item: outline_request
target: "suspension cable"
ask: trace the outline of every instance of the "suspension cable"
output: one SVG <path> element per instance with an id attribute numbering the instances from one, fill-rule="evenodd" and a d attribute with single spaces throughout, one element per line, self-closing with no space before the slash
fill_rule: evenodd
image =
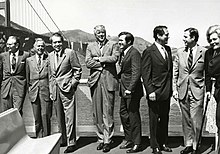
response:
<path id="1" fill-rule="evenodd" d="M 53 33 L 51 31 L 43 20 L 34 8 L 32 4 L 31 4 L 29 0 L 27 0 L 27 1 L 33 10 L 41 21 L 51 34 Z"/>
<path id="2" fill-rule="evenodd" d="M 51 20 L 57 28 L 59 32 L 61 32 L 65 39 L 68 40 L 65 36 L 64 34 L 60 29 L 51 16 L 41 1 L 42 0 L 39 0 L 39 1 L 47 14 L 50 18 Z"/>

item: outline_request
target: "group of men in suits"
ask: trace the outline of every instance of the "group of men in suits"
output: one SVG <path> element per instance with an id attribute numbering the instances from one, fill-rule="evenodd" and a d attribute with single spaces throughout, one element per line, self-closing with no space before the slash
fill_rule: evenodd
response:
<path id="1" fill-rule="evenodd" d="M 35 39 L 34 48 L 35 54 L 31 56 L 29 52 L 19 50 L 20 44 L 19 38 L 16 36 L 10 36 L 6 42 L 7 52 L 0 54 L 1 90 L 1 112 L 11 108 L 17 108 L 22 116 L 22 109 L 25 97 L 27 92 L 32 106 L 35 119 L 36 133 L 38 138 L 50 135 L 51 131 L 51 127 L 52 103 L 53 102 L 55 108 L 59 129 L 62 135 L 61 146 L 68 146 L 64 152 L 65 153 L 73 152 L 76 148 L 76 144 L 75 97 L 74 95 L 81 76 L 81 66 L 75 51 L 63 47 L 64 39 L 62 35 L 58 33 L 54 33 L 50 38 L 51 43 L 54 50 L 48 54 L 45 49 L 45 43 L 43 39 L 39 38 Z"/>
<path id="2" fill-rule="evenodd" d="M 103 150 L 103 152 L 109 152 L 111 148 L 111 138 L 113 134 L 114 126 L 113 111 L 115 95 L 115 91 L 118 90 L 118 84 L 119 86 L 119 94 L 121 98 L 120 109 L 120 116 L 124 132 L 125 138 L 123 142 L 120 146 L 120 149 L 128 149 L 126 153 L 135 153 L 141 151 L 141 118 L 139 110 L 140 108 L 140 101 L 144 93 L 141 78 L 141 73 L 145 84 L 150 111 L 150 116 L 151 146 L 155 154 L 159 154 L 162 150 L 170 152 L 173 150 L 166 146 L 166 142 L 168 135 L 168 122 L 170 99 L 172 95 L 172 59 L 170 47 L 164 45 L 167 43 L 169 34 L 166 26 L 159 26 L 155 28 L 154 33 L 156 43 L 154 44 L 143 53 L 142 58 L 140 53 L 137 49 L 133 47 L 134 37 L 130 32 L 121 32 L 118 36 L 118 42 L 109 41 L 106 37 L 106 30 L 103 25 L 99 25 L 94 28 L 94 34 L 96 38 L 96 42 L 89 44 L 87 48 L 85 61 L 87 66 L 90 70 L 90 75 L 88 79 L 88 83 L 91 90 L 91 93 L 93 105 L 93 114 L 94 122 L 97 128 L 97 135 L 99 143 L 96 150 Z M 160 47 L 161 51 L 157 48 Z M 164 50 L 161 49 L 164 46 Z"/>
<path id="3" fill-rule="evenodd" d="M 118 42 L 114 43 L 106 38 L 106 31 L 104 25 L 99 25 L 94 28 L 94 34 L 96 38 L 96 42 L 89 44 L 86 53 L 86 65 L 90 70 L 90 74 L 88 82 L 91 89 L 94 122 L 97 127 L 97 134 L 99 143 L 96 150 L 110 151 L 110 145 L 114 127 L 113 112 L 115 91 L 117 90 L 117 81 L 119 84 L 119 94 L 121 98 L 120 109 L 120 117 L 124 132 L 125 138 L 119 149 L 128 149 L 126 153 L 134 153 L 141 150 L 141 119 L 139 110 L 140 106 L 140 100 L 143 95 L 143 90 L 141 77 L 146 91 L 146 95 L 149 109 L 150 145 L 154 154 L 162 154 L 162 151 L 172 152 L 172 149 L 167 146 L 169 114 L 170 108 L 170 101 L 172 96 L 179 101 L 182 114 L 182 120 L 184 139 L 186 148 L 181 151 L 180 154 L 196 153 L 199 135 L 201 128 L 203 108 L 203 104 L 205 93 L 204 78 L 205 76 L 204 61 L 206 49 L 197 44 L 199 36 L 198 30 L 194 28 L 189 28 L 184 31 L 183 39 L 185 47 L 178 50 L 174 60 L 172 58 L 171 48 L 167 45 L 169 37 L 168 27 L 164 26 L 156 26 L 153 31 L 153 35 L 155 42 L 143 52 L 142 56 L 133 46 L 134 38 L 132 34 L 128 32 L 121 32 L 118 36 Z"/>
<path id="4" fill-rule="evenodd" d="M 190 153 L 195 154 L 202 122 L 203 104 L 205 93 L 204 79 L 205 75 L 205 65 L 204 65 L 206 49 L 197 44 L 199 36 L 198 30 L 194 28 L 189 28 L 184 31 L 183 40 L 186 46 L 178 50 L 174 60 L 172 60 L 171 48 L 167 45 L 169 37 L 168 27 L 164 26 L 156 26 L 153 31 L 153 35 L 155 42 L 143 52 L 142 57 L 137 49 L 133 48 L 134 36 L 129 32 L 121 32 L 118 36 L 118 42 L 109 41 L 106 37 L 106 28 L 102 25 L 97 25 L 94 29 L 94 33 L 96 41 L 88 45 L 85 59 L 86 65 L 90 70 L 90 75 L 88 79 L 88 84 L 91 91 L 93 106 L 93 115 L 94 123 L 97 128 L 96 134 L 99 142 L 96 150 L 103 150 L 103 152 L 109 152 L 111 148 L 112 137 L 114 132 L 114 121 L 113 117 L 115 93 L 118 89 L 121 98 L 120 109 L 120 116 L 125 138 L 119 149 L 128 149 L 126 153 L 135 153 L 141 151 L 141 130 L 140 101 L 144 93 L 141 78 L 142 78 L 145 89 L 149 109 L 150 145 L 154 154 L 162 154 L 162 151 L 172 152 L 172 149 L 167 146 L 170 104 L 171 96 L 178 100 L 181 108 L 184 139 L 186 147 L 179 153 L 184 154 Z M 22 108 L 26 92 L 28 91 L 34 114 L 37 134 L 40 136 L 45 136 L 50 135 L 50 124 L 52 101 L 55 107 L 59 129 L 62 134 L 62 139 L 61 146 L 68 146 L 64 153 L 74 152 L 76 148 L 75 101 L 74 95 L 81 76 L 81 67 L 76 52 L 63 46 L 63 36 L 58 33 L 54 33 L 50 39 L 54 50 L 48 54 L 45 50 L 45 41 L 39 38 L 34 42 L 35 55 L 30 57 L 30 53 L 19 50 L 20 43 L 18 37 L 14 36 L 9 37 L 6 44 L 8 52 L 0 54 L 1 94 L 1 107 L 2 111 L 15 107 L 17 107 L 22 116 Z M 209 90 L 207 95 L 210 96 Z"/>

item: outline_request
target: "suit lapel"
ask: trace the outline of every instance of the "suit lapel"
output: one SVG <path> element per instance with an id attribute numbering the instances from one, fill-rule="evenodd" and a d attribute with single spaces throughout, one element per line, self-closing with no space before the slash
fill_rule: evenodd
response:
<path id="1" fill-rule="evenodd" d="M 24 51 L 21 51 L 19 50 L 17 63 L 16 64 L 15 71 L 13 72 L 16 72 L 18 68 L 21 63 L 23 56 Z"/>
<path id="2" fill-rule="evenodd" d="M 10 57 L 10 53 L 8 51 L 6 55 L 5 53 L 6 58 L 5 56 L 6 67 L 7 66 L 10 73 L 11 73 L 11 68 Z"/>
<path id="3" fill-rule="evenodd" d="M 127 52 L 125 56 L 124 54 L 124 57 L 121 63 L 122 67 L 121 65 L 122 71 L 124 67 L 124 63 L 130 56 L 130 54 L 133 49 L 133 47 L 131 47 Z"/>
<path id="4" fill-rule="evenodd" d="M 154 51 L 153 51 L 155 55 L 161 62 L 166 63 L 165 59 L 164 59 L 159 50 L 155 44 L 153 44 L 153 47 Z"/>
<path id="5" fill-rule="evenodd" d="M 99 47 L 97 42 L 94 43 L 94 48 L 97 53 L 97 54 L 99 57 L 102 56 L 101 53 L 101 51 Z"/>
<path id="6" fill-rule="evenodd" d="M 103 47 L 102 52 L 102 54 L 100 49 L 101 56 L 105 56 L 104 55 L 107 50 L 109 46 L 109 42 L 110 41 L 106 40 L 106 43 Z"/>
<path id="7" fill-rule="evenodd" d="M 37 65 L 36 55 L 35 55 L 31 57 L 32 64 L 30 65 L 34 65 L 33 66 L 39 73 L 39 69 Z"/>
<path id="8" fill-rule="evenodd" d="M 52 51 L 52 53 L 51 53 L 49 58 L 50 60 L 50 64 L 51 66 L 49 67 L 53 68 L 51 70 L 52 72 L 56 72 L 55 61 L 55 53 L 54 52 L 56 51 Z"/>
<path id="9" fill-rule="evenodd" d="M 183 58 L 181 59 L 183 59 L 185 64 L 187 68 L 188 69 L 189 69 L 188 64 L 188 53 L 185 48 L 182 52 L 182 54 Z"/>
<path id="10" fill-rule="evenodd" d="M 41 72 L 47 63 L 46 62 L 48 56 L 45 54 L 43 54 L 43 58 L 41 67 L 40 72 Z"/>
<path id="11" fill-rule="evenodd" d="M 194 68 L 196 63 L 202 56 L 202 49 L 198 46 L 197 45 L 197 49 L 195 57 L 193 60 L 193 63 L 191 68 Z"/>

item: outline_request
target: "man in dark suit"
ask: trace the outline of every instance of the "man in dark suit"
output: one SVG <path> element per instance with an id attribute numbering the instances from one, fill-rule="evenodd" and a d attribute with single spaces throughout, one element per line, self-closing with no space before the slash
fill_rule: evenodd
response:
<path id="1" fill-rule="evenodd" d="M 155 43 L 154 43 L 148 48 L 143 52 L 142 59 L 142 76 L 144 84 L 146 91 L 149 109 L 150 131 L 150 144 L 154 154 L 161 154 L 161 151 L 172 152 L 170 148 L 166 146 L 168 135 L 168 125 L 169 119 L 170 103 L 170 99 L 172 95 L 172 60 L 171 51 L 170 47 L 166 45 L 168 43 L 169 35 L 168 30 L 166 26 L 155 26 L 153 33 L 155 39 Z"/>
<path id="2" fill-rule="evenodd" d="M 64 40 L 62 35 L 58 33 L 54 33 L 50 39 L 52 43 L 54 50 L 49 54 L 50 68 L 51 71 L 49 76 L 49 82 L 50 96 L 55 106 L 57 118 L 59 129 L 62 133 L 62 137 L 61 146 L 68 146 L 64 153 L 74 152 L 76 148 L 76 115 L 75 109 L 76 111 L 75 100 L 75 94 L 77 86 L 81 77 L 81 66 L 78 59 L 76 52 L 68 48 L 64 48 L 63 44 Z"/>
<path id="3" fill-rule="evenodd" d="M 49 88 L 49 65 L 48 54 L 45 53 L 45 43 L 43 39 L 39 38 L 37 38 L 34 43 L 35 55 L 31 56 L 32 57 L 27 58 L 26 63 L 27 83 L 28 87 L 29 99 L 31 102 L 33 110 L 35 121 L 36 133 L 37 137 L 44 137 L 50 135 L 51 131 L 51 121 L 50 121 L 52 113 L 52 102 L 50 101 Z"/>
<path id="4" fill-rule="evenodd" d="M 141 119 L 139 110 L 140 106 L 140 100 L 143 95 L 143 89 L 141 79 L 141 55 L 138 50 L 133 47 L 134 38 L 132 34 L 128 32 L 122 32 L 118 35 L 119 39 L 119 45 L 122 52 L 120 60 L 121 70 L 119 74 L 121 80 L 120 85 L 120 94 L 121 98 L 120 111 L 120 116 L 125 136 L 125 140 L 121 146 L 120 145 L 120 149 L 124 149 L 129 148 L 131 148 L 126 151 L 128 153 L 134 153 L 140 151 L 141 139 Z"/>
<path id="5" fill-rule="evenodd" d="M 106 38 L 106 31 L 104 25 L 97 25 L 94 29 L 94 34 L 96 38 L 96 42 L 93 42 L 88 45 L 86 52 L 86 57 L 85 59 L 86 65 L 90 70 L 90 74 L 88 82 L 91 92 L 93 107 L 93 114 L 94 122 L 97 128 L 96 134 L 97 134 L 99 145 L 97 146 L 97 150 L 103 150 L 103 152 L 110 152 L 110 147 L 111 139 L 113 135 L 114 131 L 114 123 L 113 114 L 114 110 L 115 92 L 118 88 L 118 82 L 116 68 L 115 64 L 118 58 L 116 54 L 120 52 L 116 50 L 116 43 L 107 39 Z"/>
<path id="6" fill-rule="evenodd" d="M 17 108 L 21 115 L 22 115 L 22 111 L 24 99 L 26 94 L 26 72 L 25 70 L 26 58 L 29 57 L 29 53 L 24 51 L 19 50 L 20 44 L 20 39 L 16 36 L 9 36 L 9 37 L 6 44 L 7 52 L 1 54 L 2 63 L 1 64 L 0 71 L 2 75 L 1 90 L 1 96 L 2 100 L 1 102 L 3 106 L 3 111 L 4 111 L 10 108 Z"/>
<path id="7" fill-rule="evenodd" d="M 205 91 L 204 80 L 205 75 L 204 68 L 205 70 L 204 63 L 205 53 L 206 49 L 203 47 L 198 45 L 197 43 L 199 36 L 198 30 L 194 28 L 189 28 L 184 31 L 184 36 L 183 40 L 185 44 L 185 47 L 178 50 L 173 63 L 173 95 L 175 99 L 179 101 L 181 111 L 182 115 L 182 120 L 184 139 L 186 148 L 181 151 L 180 154 L 196 153 L 196 148 L 198 141 L 202 122 L 202 118 L 204 98 Z"/>

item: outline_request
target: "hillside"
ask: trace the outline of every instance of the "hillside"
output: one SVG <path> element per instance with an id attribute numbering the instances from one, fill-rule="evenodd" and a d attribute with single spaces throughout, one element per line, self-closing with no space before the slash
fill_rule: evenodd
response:
<path id="1" fill-rule="evenodd" d="M 74 42 L 81 42 L 86 43 L 95 41 L 95 39 L 94 35 L 83 31 L 78 29 L 74 30 L 72 30 L 62 31 L 62 32 L 69 41 Z M 144 49 L 150 45 L 151 45 L 151 43 L 147 41 L 142 38 L 138 37 L 135 37 L 134 46 L 135 47 L 142 53 Z M 111 40 L 116 41 L 118 40 L 118 37 L 116 36 L 112 36 L 108 35 L 107 38 Z M 47 34 L 43 34 L 49 36 L 51 35 L 49 33 L 45 33 Z M 85 55 L 85 53 L 81 53 L 84 55 Z M 84 50 L 83 52 L 85 52 Z"/>

